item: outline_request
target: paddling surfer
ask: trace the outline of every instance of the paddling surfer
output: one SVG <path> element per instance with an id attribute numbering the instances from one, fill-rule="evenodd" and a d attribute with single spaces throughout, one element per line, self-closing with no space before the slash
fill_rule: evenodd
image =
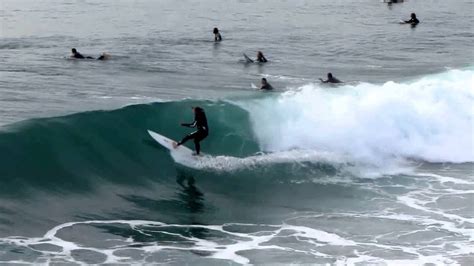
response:
<path id="1" fill-rule="evenodd" d="M 323 83 L 342 83 L 342 82 L 333 76 L 332 73 L 328 73 L 327 76 L 327 80 L 324 80 L 320 78 L 320 81 Z"/>

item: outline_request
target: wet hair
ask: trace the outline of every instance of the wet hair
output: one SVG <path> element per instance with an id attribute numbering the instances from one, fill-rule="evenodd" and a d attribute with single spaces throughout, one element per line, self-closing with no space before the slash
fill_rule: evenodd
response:
<path id="1" fill-rule="evenodd" d="M 262 82 L 263 81 L 267 82 L 267 79 L 266 78 L 262 78 Z"/>
<path id="2" fill-rule="evenodd" d="M 218 28 L 217 27 L 213 29 L 213 33 L 216 34 L 220 33 L 219 32 Z"/>
<path id="3" fill-rule="evenodd" d="M 72 53 L 77 53 L 77 52 L 76 48 L 73 48 L 71 49 Z"/>
<path id="4" fill-rule="evenodd" d="M 203 110 L 202 108 L 197 106 L 193 106 L 192 109 L 196 112 L 200 113 L 204 112 L 204 108 Z"/>
<path id="5" fill-rule="evenodd" d="M 411 17 L 414 18 L 416 18 L 416 14 L 415 13 L 411 13 Z"/>
<path id="6" fill-rule="evenodd" d="M 333 78 L 332 73 L 329 73 L 327 74 L 328 78 L 332 78 L 332 76 Z"/>

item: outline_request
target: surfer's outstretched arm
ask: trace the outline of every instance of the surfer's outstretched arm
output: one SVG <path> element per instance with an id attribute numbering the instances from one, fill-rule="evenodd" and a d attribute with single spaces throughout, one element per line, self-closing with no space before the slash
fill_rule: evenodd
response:
<path id="1" fill-rule="evenodd" d="M 195 121 L 191 123 L 181 123 L 181 126 L 189 127 L 191 128 L 195 128 L 197 123 L 197 121 Z"/>

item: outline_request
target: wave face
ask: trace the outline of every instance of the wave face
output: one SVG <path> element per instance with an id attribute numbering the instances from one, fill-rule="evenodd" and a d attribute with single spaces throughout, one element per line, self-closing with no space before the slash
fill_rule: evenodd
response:
<path id="1" fill-rule="evenodd" d="M 185 101 L 134 105 L 111 111 L 94 111 L 59 117 L 28 120 L 4 127 L 0 133 L 0 262 L 24 263 L 164 263 L 172 260 L 180 264 L 191 261 L 206 264 L 226 260 L 240 264 L 255 263 L 402 263 L 462 263 L 468 260 L 472 247 L 472 206 L 474 179 L 472 175 L 474 101 L 473 70 L 450 70 L 404 83 L 358 84 L 334 87 L 311 84 L 283 93 L 263 93 L 254 98 L 219 101 Z M 177 140 L 191 131 L 178 125 L 192 119 L 191 106 L 204 106 L 212 133 L 201 145 L 207 155 L 197 160 L 177 157 L 156 143 L 146 132 L 150 129 Z"/>
<path id="2" fill-rule="evenodd" d="M 245 111 L 226 103 L 198 102 L 187 101 L 182 102 L 161 103 L 130 106 L 114 111 L 94 111 L 62 117 L 30 120 L 12 125 L 0 133 L 0 166 L 1 182 L 13 185 L 20 180 L 22 182 L 47 185 L 51 182 L 67 180 L 71 187 L 83 182 L 86 177 L 94 178 L 98 176 L 107 179 L 127 178 L 138 175 L 154 175 L 157 163 L 164 169 L 174 168 L 168 152 L 150 138 L 146 130 L 151 129 L 178 140 L 191 131 L 178 125 L 182 121 L 192 121 L 193 117 L 191 107 L 197 105 L 205 106 L 208 113 L 212 134 L 202 145 L 203 150 L 218 154 L 226 154 L 234 156 L 243 156 L 257 152 L 257 146 L 250 130 L 248 115 Z M 0 189 L 7 194 L 10 190 L 4 184 Z M 193 142 L 189 142 L 190 148 Z"/>

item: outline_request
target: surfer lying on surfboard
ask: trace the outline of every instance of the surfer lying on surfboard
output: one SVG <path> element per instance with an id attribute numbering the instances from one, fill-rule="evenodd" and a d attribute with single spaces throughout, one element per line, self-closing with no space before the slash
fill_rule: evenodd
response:
<path id="1" fill-rule="evenodd" d="M 328 73 L 327 76 L 327 80 L 323 80 L 321 77 L 320 80 L 322 83 L 342 83 L 341 81 L 333 76 L 332 73 Z"/>
<path id="2" fill-rule="evenodd" d="M 173 143 L 173 147 L 176 148 L 191 139 L 194 139 L 195 147 L 195 155 L 200 155 L 200 142 L 208 136 L 209 130 L 206 116 L 204 110 L 200 107 L 192 107 L 194 114 L 194 122 L 190 123 L 183 123 L 180 125 L 187 127 L 196 128 L 198 130 L 185 136 L 181 141 L 177 143 Z"/>
<path id="3" fill-rule="evenodd" d="M 96 59 L 94 58 L 89 56 L 85 57 L 74 48 L 73 47 L 71 51 L 72 53 L 71 58 L 80 59 Z M 108 54 L 104 53 L 102 55 L 97 58 L 97 60 L 106 60 L 110 58 L 110 56 Z"/>

